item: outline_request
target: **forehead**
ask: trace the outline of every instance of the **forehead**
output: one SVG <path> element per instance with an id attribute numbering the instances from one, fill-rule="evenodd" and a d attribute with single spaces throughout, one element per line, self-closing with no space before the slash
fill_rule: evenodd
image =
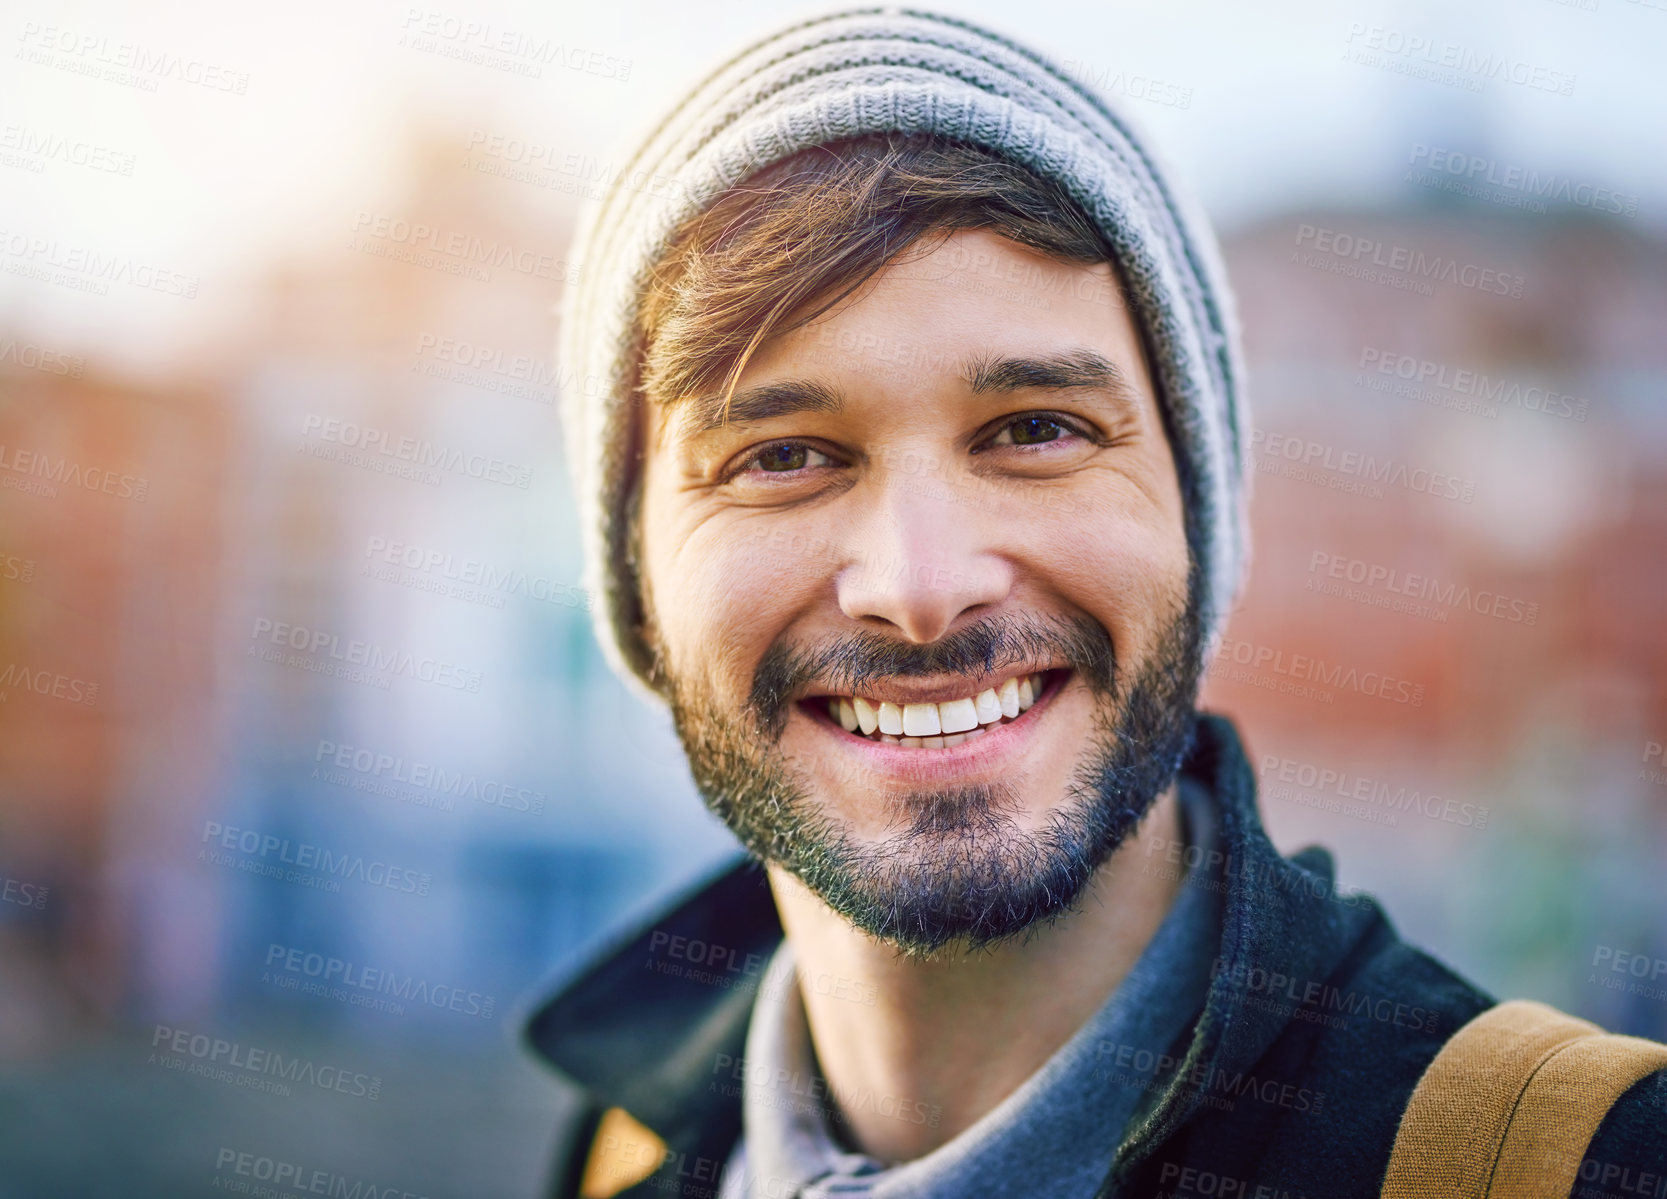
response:
<path id="1" fill-rule="evenodd" d="M 653 406 L 658 439 L 674 445 L 700 440 L 727 424 L 755 423 L 788 410 L 840 411 L 854 390 L 902 400 L 926 387 L 972 394 L 1017 390 L 1025 386 L 1099 388 L 1120 400 L 1150 397 L 1151 385 L 1142 343 L 1111 263 L 1068 263 L 985 230 L 964 230 L 924 249 L 905 252 L 818 319 L 765 340 L 750 358 L 727 405 L 723 388 Z M 788 381 L 798 393 L 785 403 L 770 387 Z"/>

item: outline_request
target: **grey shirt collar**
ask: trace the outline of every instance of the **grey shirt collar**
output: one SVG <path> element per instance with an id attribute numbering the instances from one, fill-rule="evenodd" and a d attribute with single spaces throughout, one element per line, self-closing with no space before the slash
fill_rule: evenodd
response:
<path id="1" fill-rule="evenodd" d="M 746 1040 L 742 1136 L 725 1170 L 719 1199 L 824 1199 L 835 1195 L 880 1199 L 958 1199 L 962 1196 L 1090 1196 L 1103 1181 L 1129 1120 L 1147 1091 L 1161 1085 L 1163 1075 L 1140 1065 L 1158 1060 L 1193 1023 L 1203 1007 L 1221 932 L 1220 889 L 1205 878 L 1188 877 L 1177 898 L 1134 967 L 1100 1009 L 1017 1090 L 960 1135 L 921 1158 L 888 1167 L 867 1155 L 843 1150 L 828 1129 L 841 1109 L 863 1104 L 923 1124 L 937 1118 L 932 1108 L 909 1097 L 867 1094 L 833 1095 L 816 1067 L 789 942 L 783 941 L 761 981 Z M 1215 805 L 1207 790 L 1183 779 L 1179 791 L 1190 861 L 1211 863 L 1217 840 Z M 1168 854 L 1145 860 L 1153 869 L 1167 868 Z"/>

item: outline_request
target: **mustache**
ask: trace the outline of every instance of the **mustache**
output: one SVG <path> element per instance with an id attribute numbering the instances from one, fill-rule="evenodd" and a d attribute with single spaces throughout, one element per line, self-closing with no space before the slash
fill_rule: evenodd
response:
<path id="1" fill-rule="evenodd" d="M 815 650 L 778 641 L 765 652 L 755 673 L 748 704 L 762 728 L 773 738 L 780 735 L 792 695 L 814 683 L 836 694 L 862 694 L 875 681 L 891 678 L 957 674 L 990 673 L 1035 662 L 1064 659 L 1097 695 L 1115 696 L 1117 659 L 1110 633 L 1088 616 L 1050 617 L 1015 615 L 972 624 L 928 645 L 911 644 L 866 631 L 843 635 Z"/>

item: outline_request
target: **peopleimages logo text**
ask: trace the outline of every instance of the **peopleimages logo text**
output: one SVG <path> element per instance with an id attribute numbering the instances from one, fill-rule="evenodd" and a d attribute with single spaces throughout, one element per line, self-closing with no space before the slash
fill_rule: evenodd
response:
<path id="1" fill-rule="evenodd" d="M 434 39 L 539 66 L 551 65 L 624 83 L 629 81 L 634 61 L 568 42 L 553 36 L 496 26 L 471 17 L 464 18 L 436 10 L 408 7 L 401 25 L 406 37 Z M 417 49 L 431 49 L 421 41 L 413 41 Z"/>
<path id="2" fill-rule="evenodd" d="M 155 1024 L 151 1048 L 193 1059 L 210 1070 L 224 1068 L 362 1098 L 378 1099 L 383 1084 L 380 1077 L 332 1063 L 321 1064 L 298 1056 L 291 1056 L 276 1048 L 246 1045 L 236 1041 L 163 1024 Z"/>
<path id="3" fill-rule="evenodd" d="M 337 743 L 321 739 L 316 749 L 314 761 L 358 774 L 372 780 L 394 782 L 437 793 L 448 798 L 473 799 L 482 804 L 537 814 L 544 810 L 546 796 L 542 792 L 443 768 L 432 763 Z"/>
<path id="4" fill-rule="evenodd" d="M 118 283 L 193 300 L 198 294 L 200 278 L 151 263 L 138 261 L 126 255 L 101 252 L 89 246 L 72 244 L 16 230 L 0 230 L 0 253 L 33 265 L 59 268 L 104 284 Z"/>
<path id="5" fill-rule="evenodd" d="M 1283 649 L 1224 637 L 1211 667 L 1212 672 L 1223 671 L 1231 664 L 1337 690 L 1352 691 L 1365 696 L 1416 707 L 1422 705 L 1426 686 L 1391 676 L 1379 671 L 1364 671 L 1302 653 L 1288 653 Z"/>
<path id="6" fill-rule="evenodd" d="M 530 486 L 531 468 L 479 453 L 467 454 L 457 449 L 436 445 L 424 439 L 395 435 L 386 430 L 313 414 L 303 418 L 302 437 L 317 437 L 324 442 L 395 459 L 415 466 L 459 473 L 480 480 L 499 483 L 525 490 Z"/>
<path id="7" fill-rule="evenodd" d="M 1489 807 L 1451 799 L 1430 791 L 1270 753 L 1263 754 L 1259 771 L 1263 784 L 1269 787 L 1276 798 L 1297 798 L 1289 789 L 1293 786 L 1311 794 L 1334 795 L 1340 799 L 1396 813 L 1415 811 L 1424 816 L 1465 827 L 1486 828 L 1490 815 Z"/>
<path id="8" fill-rule="evenodd" d="M 127 176 L 132 176 L 136 160 L 132 154 L 124 153 L 96 143 L 72 139 L 47 131 L 9 123 L 0 127 L 0 151 L 11 151 L 42 164 L 54 160 L 94 170 Z"/>
<path id="9" fill-rule="evenodd" d="M 1507 273 L 1407 246 L 1385 243 L 1373 238 L 1304 223 L 1299 225 L 1295 245 L 1336 260 L 1390 270 L 1412 278 L 1451 283 L 1485 293 L 1521 298 L 1526 280 L 1523 276 Z"/>
<path id="10" fill-rule="evenodd" d="M 1311 554 L 1309 574 L 1360 585 L 1452 609 L 1461 609 L 1513 623 L 1535 625 L 1540 605 L 1485 589 L 1473 589 L 1465 583 L 1442 582 L 1438 578 L 1315 549 Z"/>
<path id="11" fill-rule="evenodd" d="M 1475 500 L 1476 482 L 1388 458 L 1381 458 L 1355 450 L 1345 449 L 1299 436 L 1258 428 L 1252 431 L 1251 447 L 1271 459 L 1282 459 L 1308 471 L 1321 470 L 1367 483 L 1380 483 L 1435 497 L 1470 503 Z"/>
<path id="12" fill-rule="evenodd" d="M 1526 411 L 1585 423 L 1589 409 L 1588 399 L 1534 385 L 1524 386 L 1520 383 L 1473 369 L 1462 368 L 1376 347 L 1364 346 L 1358 364 L 1359 371 L 1391 376 L 1406 382 L 1433 386 L 1456 394 L 1507 407 L 1516 406 Z"/>
<path id="13" fill-rule="evenodd" d="M 1486 184 L 1500 189 L 1628 217 L 1637 215 L 1639 198 L 1636 194 L 1617 193 L 1608 188 L 1574 180 L 1566 176 L 1510 164 L 1502 164 L 1484 156 L 1418 143 L 1411 148 L 1409 160 L 1411 166 L 1474 184 Z"/>
<path id="14" fill-rule="evenodd" d="M 449 551 L 372 535 L 367 539 L 364 557 L 382 565 L 475 587 L 496 595 L 522 595 L 534 600 L 574 608 L 591 606 L 589 593 L 579 585 L 535 575 L 530 576 L 523 570 L 499 566 L 480 559 L 458 557 Z M 391 573 L 388 581 L 400 581 L 396 571 Z"/>
<path id="15" fill-rule="evenodd" d="M 337 662 L 475 693 L 480 691 L 482 676 L 479 671 L 427 657 L 419 658 L 406 651 L 391 650 L 357 639 L 349 639 L 344 643 L 338 635 L 322 629 L 311 629 L 259 616 L 254 622 L 250 639 L 257 641 L 264 639 L 274 646 L 285 647 L 310 655 L 322 655 Z"/>
<path id="16" fill-rule="evenodd" d="M 42 668 L 33 668 L 14 661 L 6 664 L 0 672 L 0 700 L 4 697 L 7 688 L 18 687 L 33 693 L 87 706 L 95 705 L 99 691 L 99 684 Z"/>
<path id="17" fill-rule="evenodd" d="M 323 876 L 357 880 L 372 886 L 424 896 L 429 895 L 432 879 L 430 874 L 376 860 L 367 861 L 362 855 L 334 852 L 326 847 L 212 821 L 206 821 L 201 838 L 202 844 L 240 853 L 248 857 L 318 872 Z"/>
<path id="18" fill-rule="evenodd" d="M 264 962 L 269 970 L 317 981 L 323 986 L 356 992 L 388 995 L 398 1000 L 447 1010 L 484 1019 L 492 1019 L 495 1008 L 495 997 L 444 984 L 431 984 L 428 980 L 276 943 L 269 943 Z"/>
<path id="19" fill-rule="evenodd" d="M 1544 65 L 1514 58 L 1508 54 L 1480 50 L 1475 47 L 1381 25 L 1352 22 L 1345 40 L 1347 44 L 1438 70 L 1448 70 L 1471 76 L 1480 83 L 1491 79 L 1566 96 L 1573 95 L 1577 76 Z"/>
<path id="20" fill-rule="evenodd" d="M 126 499 L 143 502 L 148 496 L 148 479 L 96 467 L 86 467 L 65 457 L 53 460 L 47 453 L 13 446 L 9 448 L 0 442 L 0 470 L 41 479 L 52 484 L 61 483 Z"/>
<path id="21" fill-rule="evenodd" d="M 522 275 L 554 282 L 573 284 L 579 280 L 576 265 L 547 252 L 519 247 L 512 243 L 483 239 L 477 235 L 455 230 L 448 230 L 390 215 L 359 210 L 350 232 L 388 246 L 398 246 L 414 253 L 436 255 L 482 269 L 503 267 Z"/>
<path id="22" fill-rule="evenodd" d="M 223 1146 L 219 1149 L 216 1159 L 216 1179 L 210 1186 L 227 1192 L 269 1196 L 294 1193 L 323 1195 L 341 1199 L 429 1199 L 426 1194 L 391 1185 L 383 1187 L 363 1178 L 355 1178 L 332 1171 Z M 217 1175 L 235 1174 L 241 1179 L 252 1179 L 257 1185 L 235 1179 L 223 1180 Z"/>
<path id="23" fill-rule="evenodd" d="M 1236 991 L 1283 1000 L 1298 1007 L 1354 1015 L 1364 1015 L 1375 1021 L 1420 1031 L 1434 1031 L 1439 1021 L 1439 1013 L 1384 996 L 1353 990 L 1344 991 L 1328 982 L 1302 979 L 1279 972 L 1218 956 L 1212 963 L 1211 978 L 1228 977 Z"/>
<path id="24" fill-rule="evenodd" d="M 107 64 L 112 68 L 127 68 L 139 76 L 174 79 L 213 90 L 245 95 L 251 78 L 247 73 L 132 42 L 114 40 L 106 35 L 69 27 L 25 21 L 19 38 L 27 51 L 58 54 L 87 60 L 89 64 Z M 145 90 L 156 90 L 154 82 Z"/>

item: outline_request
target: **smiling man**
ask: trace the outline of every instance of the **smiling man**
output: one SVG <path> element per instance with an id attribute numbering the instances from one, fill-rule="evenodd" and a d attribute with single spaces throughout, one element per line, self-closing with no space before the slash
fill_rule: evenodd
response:
<path id="1" fill-rule="evenodd" d="M 579 1112 L 558 1138 L 557 1195 L 815 1196 L 1376 1195 L 1429 1156 L 1401 1113 L 1444 1044 L 1493 1000 L 1399 940 L 1370 898 L 1336 892 L 1323 850 L 1283 859 L 1260 829 L 1250 769 L 1230 723 L 1195 712 L 1198 683 L 1246 566 L 1245 400 L 1230 301 L 1209 235 L 1121 118 L 1046 62 L 1006 40 L 932 15 L 875 9 L 790 28 L 729 61 L 657 127 L 585 229 L 564 329 L 564 360 L 578 379 L 564 411 L 604 649 L 624 678 L 671 712 L 699 792 L 748 854 L 602 955 L 534 1015 L 529 1040 L 580 1089 Z M 1649 1160 L 1667 1089 L 1640 1067 L 1542 1174 Z"/>

